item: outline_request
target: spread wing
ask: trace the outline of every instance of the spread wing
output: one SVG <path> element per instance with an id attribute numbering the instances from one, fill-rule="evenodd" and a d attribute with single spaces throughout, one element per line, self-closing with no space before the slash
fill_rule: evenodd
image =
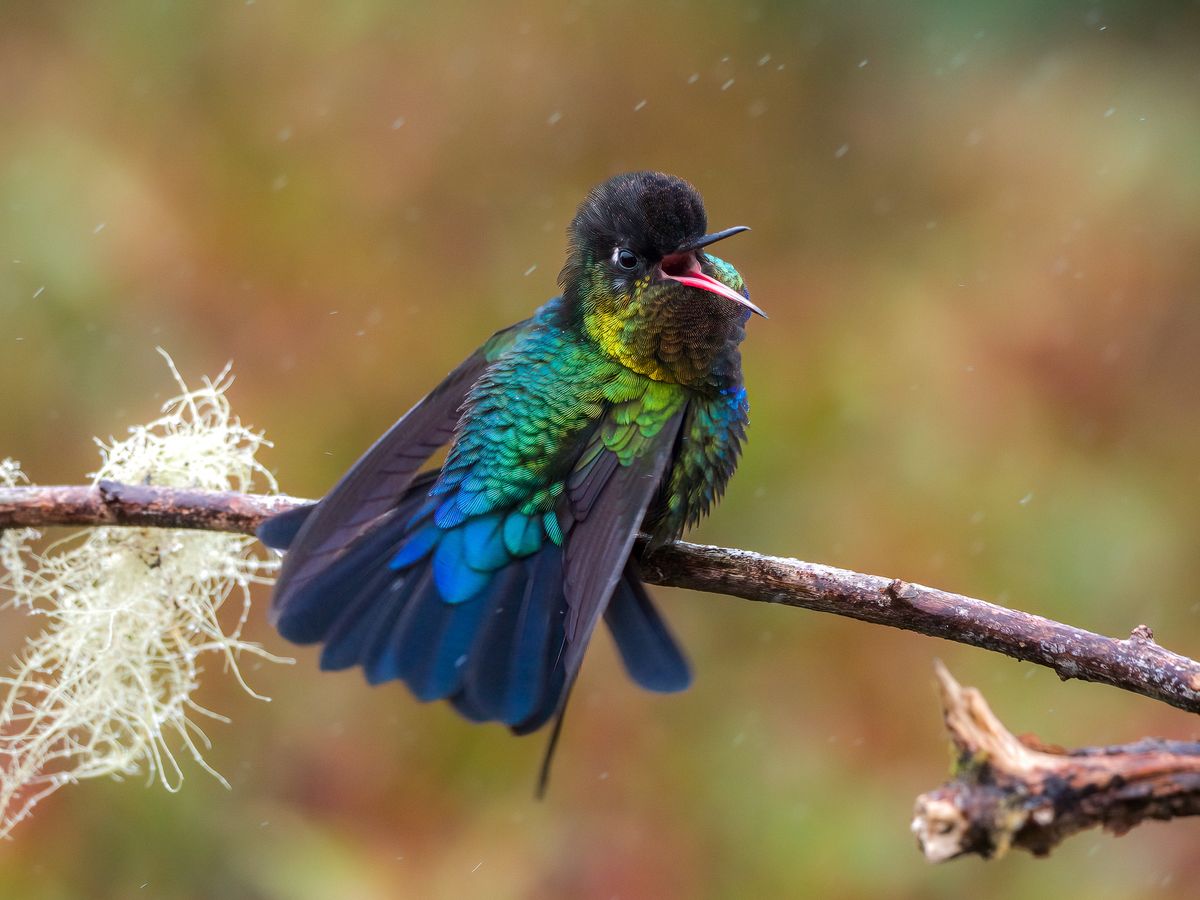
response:
<path id="1" fill-rule="evenodd" d="M 263 525 L 262 536 L 269 544 L 288 538 L 288 548 L 273 595 L 271 621 L 276 622 L 292 597 L 344 552 L 356 537 L 397 503 L 429 457 L 452 438 L 459 419 L 459 410 L 469 390 L 491 362 L 509 346 L 529 323 L 529 319 L 500 332 L 458 366 L 443 381 L 395 423 L 356 463 L 315 507 L 273 527 L 270 520 Z M 300 522 L 293 535 L 289 533 Z"/>

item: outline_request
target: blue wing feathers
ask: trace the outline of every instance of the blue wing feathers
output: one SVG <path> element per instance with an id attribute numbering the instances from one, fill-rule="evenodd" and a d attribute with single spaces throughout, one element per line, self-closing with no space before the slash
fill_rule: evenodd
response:
<path id="1" fill-rule="evenodd" d="M 406 666 L 411 661 L 402 655 L 406 647 L 404 639 L 412 621 L 420 619 L 424 614 L 417 600 L 424 595 L 433 575 L 427 566 L 423 571 L 412 571 L 409 582 L 398 582 L 400 589 L 394 598 L 380 598 L 378 602 L 391 604 L 398 608 L 398 614 L 391 627 L 377 636 L 365 658 L 364 667 L 369 683 L 378 684 L 391 680 L 404 679 Z"/>
<path id="2" fill-rule="evenodd" d="M 384 576 L 372 579 L 344 609 L 331 626 L 325 639 L 320 661 L 321 669 L 334 671 L 348 668 L 362 662 L 367 648 L 401 611 L 398 604 L 379 603 L 378 599 L 386 582 L 391 581 L 394 576 Z"/>

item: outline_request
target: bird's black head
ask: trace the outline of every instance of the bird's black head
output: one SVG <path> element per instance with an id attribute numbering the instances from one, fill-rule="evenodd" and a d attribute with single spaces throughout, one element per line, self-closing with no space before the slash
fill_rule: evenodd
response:
<path id="1" fill-rule="evenodd" d="M 729 298 L 762 314 L 737 291 L 703 272 L 701 248 L 748 229 L 743 225 L 706 235 L 707 217 L 703 201 L 697 190 L 684 179 L 663 173 L 645 171 L 617 175 L 592 189 L 577 211 L 568 232 L 570 251 L 559 279 L 565 293 L 583 301 L 584 294 L 598 290 L 606 294 L 627 295 L 637 286 L 652 281 L 672 280 Z"/>
<path id="2" fill-rule="evenodd" d="M 665 380 L 687 381 L 702 371 L 713 354 L 741 340 L 743 323 L 751 312 L 762 313 L 749 300 L 741 277 L 732 266 L 702 250 L 710 244 L 747 229 L 741 226 L 708 235 L 706 210 L 698 192 L 684 179 L 657 172 L 637 172 L 616 176 L 594 188 L 580 206 L 569 230 L 570 252 L 559 279 L 564 291 L 564 314 L 600 344 L 601 348 L 634 370 Z M 681 363 L 676 341 L 685 341 L 686 365 Z"/>
<path id="3" fill-rule="evenodd" d="M 597 255 L 618 247 L 626 248 L 646 259 L 660 259 L 705 234 L 708 220 L 702 198 L 693 186 L 681 178 L 657 172 L 635 172 L 616 176 L 594 188 L 580 206 L 571 226 L 570 234 L 573 245 L 596 251 Z"/>

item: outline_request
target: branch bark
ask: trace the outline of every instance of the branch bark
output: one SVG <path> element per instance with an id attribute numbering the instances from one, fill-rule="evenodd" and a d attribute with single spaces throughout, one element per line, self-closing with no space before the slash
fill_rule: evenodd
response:
<path id="1" fill-rule="evenodd" d="M 1148 739 L 1127 745 L 1066 750 L 1043 745 L 1033 737 L 1015 737 L 993 713 L 977 689 L 962 687 L 939 662 L 937 666 L 946 724 L 956 749 L 956 772 L 952 781 L 918 798 L 912 828 L 927 859 L 936 863 L 969 853 L 998 858 L 1015 846 L 1042 857 L 1069 835 L 1098 826 L 1120 835 L 1146 819 L 1167 819 L 1200 814 L 1200 743 Z"/>
<path id="2" fill-rule="evenodd" d="M 911 631 L 985 649 L 1056 670 L 1061 678 L 1097 682 L 1145 696 L 1190 712 L 1200 712 L 1200 662 L 1162 648 L 1145 625 L 1138 626 L 1128 639 L 1110 638 L 1039 616 L 913 583 L 743 550 L 678 542 L 639 560 L 647 583 L 686 588 L 829 613 Z M 196 491 L 103 482 L 95 486 L 68 486 L 0 488 L 0 527 L 91 526 L 119 525 L 217 530 L 251 534 L 266 517 L 313 501 L 289 497 Z"/>

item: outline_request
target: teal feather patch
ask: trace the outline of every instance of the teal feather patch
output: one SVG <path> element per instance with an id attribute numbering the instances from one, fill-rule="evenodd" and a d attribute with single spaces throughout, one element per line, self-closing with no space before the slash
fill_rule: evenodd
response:
<path id="1" fill-rule="evenodd" d="M 463 540 L 465 558 L 468 565 L 477 570 L 484 572 L 491 572 L 507 564 L 511 559 L 504 542 L 502 531 L 503 519 L 500 515 L 490 515 L 469 521 L 463 528 L 464 536 Z"/>
<path id="2" fill-rule="evenodd" d="M 515 557 L 527 556 L 537 552 L 542 542 L 542 528 L 539 519 L 516 512 L 508 514 L 503 527 L 503 533 L 504 543 L 509 552 Z"/>

